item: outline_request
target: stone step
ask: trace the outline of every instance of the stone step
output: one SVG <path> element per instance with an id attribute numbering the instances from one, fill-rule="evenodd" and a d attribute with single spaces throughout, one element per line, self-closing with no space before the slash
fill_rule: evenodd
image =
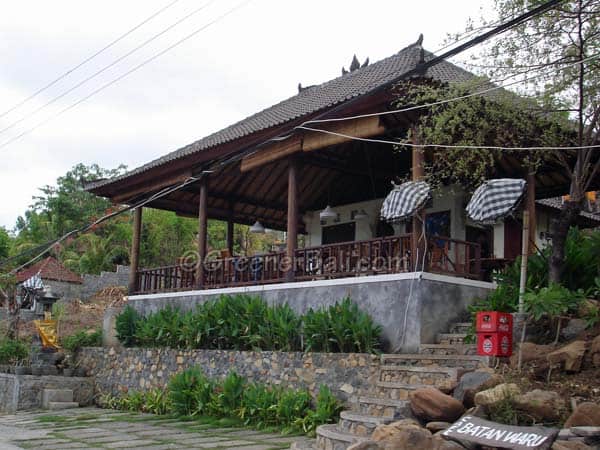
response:
<path id="1" fill-rule="evenodd" d="M 43 389 L 42 396 L 42 407 L 46 409 L 50 402 L 73 402 L 73 390 L 69 389 Z"/>
<path id="2" fill-rule="evenodd" d="M 78 408 L 79 404 L 76 402 L 48 402 L 46 408 L 46 409 L 51 410 L 60 410 Z"/>
<path id="3" fill-rule="evenodd" d="M 477 346 L 473 344 L 456 344 L 452 345 L 448 344 L 421 344 L 419 350 L 422 355 L 430 354 L 433 355 L 476 355 L 477 351 Z"/>
<path id="4" fill-rule="evenodd" d="M 387 398 L 365 397 L 359 397 L 358 402 L 358 413 L 365 415 L 398 419 L 403 418 L 412 417 L 410 410 L 409 402 L 404 400 L 395 400 Z"/>
<path id="5" fill-rule="evenodd" d="M 448 344 L 446 345 L 455 344 L 463 344 L 465 339 L 468 335 L 465 333 L 439 333 L 437 336 L 437 342 L 440 344 Z"/>
<path id="6" fill-rule="evenodd" d="M 316 448 L 323 450 L 345 450 L 353 444 L 362 442 L 368 440 L 368 437 L 354 435 L 349 433 L 343 432 L 338 429 L 336 425 L 322 425 L 316 428 Z"/>
<path id="7" fill-rule="evenodd" d="M 382 365 L 380 368 L 380 377 L 379 381 L 392 382 L 415 385 L 423 385 L 438 386 L 458 381 L 458 369 L 450 367 L 428 366 L 414 366 L 392 365 Z"/>
<path id="8" fill-rule="evenodd" d="M 378 381 L 375 386 L 375 390 L 377 397 L 382 398 L 388 398 L 394 400 L 408 400 L 410 392 L 420 388 L 431 387 L 427 385 L 421 384 L 408 384 L 404 383 L 392 382 Z"/>
<path id="9" fill-rule="evenodd" d="M 483 367 L 489 367 L 489 357 L 474 355 L 441 355 L 433 354 L 429 355 L 421 354 L 383 354 L 381 357 L 381 364 L 389 365 L 408 366 L 432 366 L 455 367 L 469 369 L 475 369 Z"/>
<path id="10" fill-rule="evenodd" d="M 468 333 L 473 325 L 473 323 L 471 322 L 458 322 L 460 323 L 455 323 L 451 325 L 450 330 L 451 333 Z"/>
<path id="11" fill-rule="evenodd" d="M 391 417 L 386 417 L 366 415 L 351 411 L 342 411 L 340 414 L 340 420 L 338 424 L 338 430 L 345 433 L 349 433 L 354 435 L 368 437 L 371 435 L 377 426 L 387 424 L 393 422 L 395 419 Z"/>

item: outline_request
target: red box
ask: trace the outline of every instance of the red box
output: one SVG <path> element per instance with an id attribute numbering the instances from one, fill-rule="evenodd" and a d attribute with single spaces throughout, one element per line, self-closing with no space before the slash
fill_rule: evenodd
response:
<path id="1" fill-rule="evenodd" d="M 496 333 L 477 333 L 477 351 L 478 355 L 485 356 L 510 357 L 512 354 L 512 333 L 505 333 L 500 332 Z"/>
<path id="2" fill-rule="evenodd" d="M 513 327 L 513 319 L 512 314 L 495 311 L 488 311 L 484 312 L 478 312 L 476 318 L 476 333 L 491 333 L 495 332 L 512 333 Z"/>

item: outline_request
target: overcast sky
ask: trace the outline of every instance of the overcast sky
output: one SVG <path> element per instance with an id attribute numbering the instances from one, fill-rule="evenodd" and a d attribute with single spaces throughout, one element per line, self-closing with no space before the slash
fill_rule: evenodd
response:
<path id="1" fill-rule="evenodd" d="M 447 33 L 461 31 L 469 17 L 479 17 L 482 7 L 489 8 L 490 1 L 462 0 L 382 0 L 378 1 L 322 0 L 285 1 L 281 0 L 252 0 L 240 9 L 209 27 L 181 45 L 83 103 L 6 146 L 0 147 L 0 225 L 12 230 L 18 216 L 24 213 L 38 187 L 49 184 L 78 162 L 112 168 L 122 163 L 132 168 L 189 143 L 295 94 L 298 82 L 307 85 L 320 83 L 338 76 L 342 66 L 348 66 L 355 52 L 361 62 L 368 56 L 372 62 L 393 54 L 416 40 L 423 32 L 425 49 L 434 51 L 441 46 Z M 0 29 L 0 115 L 7 110 L 103 47 L 173 0 L 101 1 L 61 0 L 1 0 Z M 204 4 L 208 6 L 134 54 L 40 112 L 0 134 L 0 146 L 117 77 L 232 8 L 241 0 L 178 0 L 175 4 L 120 42 L 18 109 L 0 118 L 0 130 L 7 127 Z"/>

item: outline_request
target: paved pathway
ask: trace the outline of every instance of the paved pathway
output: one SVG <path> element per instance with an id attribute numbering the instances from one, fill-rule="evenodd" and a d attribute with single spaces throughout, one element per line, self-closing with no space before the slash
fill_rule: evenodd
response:
<path id="1" fill-rule="evenodd" d="M 238 428 L 217 428 L 195 422 L 188 422 L 144 414 L 129 413 L 91 408 L 80 408 L 55 412 L 20 412 L 16 414 L 0 416 L 0 450 L 37 449 L 43 450 L 116 449 L 164 450 L 171 449 L 224 449 L 247 450 L 270 450 L 289 448 L 292 442 L 303 438 L 285 436 Z"/>

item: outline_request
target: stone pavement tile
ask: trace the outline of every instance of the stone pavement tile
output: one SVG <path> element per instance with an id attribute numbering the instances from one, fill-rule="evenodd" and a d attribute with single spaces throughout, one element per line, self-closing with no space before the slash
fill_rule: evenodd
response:
<path id="1" fill-rule="evenodd" d="M 195 444 L 193 445 L 200 448 L 236 448 L 245 445 L 249 445 L 254 444 L 253 442 L 241 440 L 228 440 L 224 441 L 215 442 L 211 443 Z"/>
<path id="2" fill-rule="evenodd" d="M 193 445 L 197 444 L 210 443 L 229 440 L 227 438 L 223 437 L 188 437 L 188 438 L 176 441 L 179 444 Z"/>
<path id="3" fill-rule="evenodd" d="M 278 449 L 281 447 L 277 446 L 270 445 L 254 444 L 256 445 L 243 446 L 239 447 L 235 447 L 235 450 L 269 450 Z"/>
<path id="4" fill-rule="evenodd" d="M 270 434 L 266 434 L 260 431 L 249 429 L 244 429 L 242 430 L 238 430 L 227 433 L 228 436 L 236 436 L 243 437 L 250 436 L 254 438 L 255 436 L 259 436 L 267 438 L 274 436 Z"/>
<path id="5" fill-rule="evenodd" d="M 87 438 L 81 438 L 80 440 L 86 441 L 86 443 L 90 442 L 94 444 L 101 444 L 114 442 L 118 442 L 122 441 L 135 439 L 135 437 L 130 437 L 132 436 L 126 435 L 113 433 L 109 435 L 105 435 L 97 437 L 95 436 L 91 436 Z"/>
<path id="6" fill-rule="evenodd" d="M 168 434 L 174 434 L 174 430 L 168 429 L 164 429 L 153 427 L 147 427 L 145 430 L 137 431 L 136 432 L 137 435 L 144 436 L 156 436 Z M 186 432 L 182 430 L 180 434 L 182 435 L 187 434 Z"/>
<path id="7" fill-rule="evenodd" d="M 279 443 L 290 444 L 302 438 L 304 436 L 281 436 L 273 435 L 269 437 L 261 440 L 271 442 L 275 442 Z"/>
<path id="8" fill-rule="evenodd" d="M 51 445 L 47 445 L 36 447 L 35 446 L 36 449 L 45 450 L 55 450 L 70 449 L 81 448 L 82 446 L 83 445 L 79 442 L 64 442 L 66 443 L 62 443 Z"/>
<path id="9" fill-rule="evenodd" d="M 114 449 L 121 448 L 133 448 L 138 449 L 144 446 L 154 445 L 155 444 L 159 444 L 158 442 L 151 440 L 145 440 L 135 439 L 135 440 L 115 442 L 108 443 L 103 446 Z"/>
<path id="10" fill-rule="evenodd" d="M 36 439 L 26 440 L 28 446 L 32 448 L 39 449 L 45 449 L 49 446 L 58 446 L 56 445 L 71 443 L 71 441 L 64 439 L 55 439 L 52 438 L 48 439 Z M 16 438 L 12 440 L 19 443 Z"/>
<path id="11" fill-rule="evenodd" d="M 169 443 L 171 444 L 164 444 L 154 445 L 141 447 L 140 446 L 138 450 L 178 450 L 189 449 L 189 447 L 185 446 L 178 446 L 180 445 Z"/>

